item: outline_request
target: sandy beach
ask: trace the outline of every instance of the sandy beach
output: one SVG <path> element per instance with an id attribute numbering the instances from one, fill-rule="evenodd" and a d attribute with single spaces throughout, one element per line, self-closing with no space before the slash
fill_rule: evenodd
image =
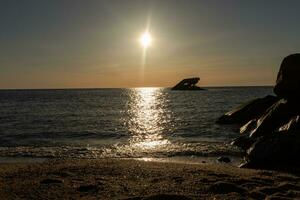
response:
<path id="1" fill-rule="evenodd" d="M 136 200 L 143 199 L 265 199 L 300 199 L 300 177 L 296 174 L 262 170 L 256 170 L 242 169 L 226 164 L 192 164 L 140 161 L 130 159 L 126 160 L 114 159 L 88 160 L 90 159 L 78 159 L 76 160 L 49 160 L 39 163 L 2 163 L 0 166 L 0 198 L 3 199 L 132 199 Z"/>

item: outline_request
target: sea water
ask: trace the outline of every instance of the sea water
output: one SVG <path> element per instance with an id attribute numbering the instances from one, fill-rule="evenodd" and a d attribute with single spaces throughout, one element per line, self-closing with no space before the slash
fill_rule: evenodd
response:
<path id="1" fill-rule="evenodd" d="M 119 89 L 80 89 L 36 90 L 0 90 L 0 157 L 5 158 L 86 158 L 155 158 L 159 159 L 184 158 L 196 158 L 223 156 L 237 157 L 241 155 L 241 151 L 230 145 L 230 141 L 239 135 L 237 125 L 219 125 L 214 122 L 223 114 L 239 105 L 252 99 L 272 94 L 272 87 L 216 87 L 201 91 L 173 91 L 168 88 L 141 88 Z"/>

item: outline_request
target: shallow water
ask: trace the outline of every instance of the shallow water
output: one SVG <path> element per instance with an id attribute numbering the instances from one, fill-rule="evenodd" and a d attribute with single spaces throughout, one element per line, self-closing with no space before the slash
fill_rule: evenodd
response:
<path id="1" fill-rule="evenodd" d="M 272 87 L 226 87 L 222 88 L 209 88 L 205 91 L 172 91 L 167 88 L 104 89 L 52 90 L 0 90 L 0 157 L 16 157 L 87 158 L 103 158 L 110 157 L 133 158 L 152 157 L 156 158 L 189 157 L 211 157 L 221 155 L 236 156 L 240 155 L 240 151 L 228 144 L 238 134 L 235 126 L 222 126 L 215 124 L 216 119 L 224 113 L 238 105 L 254 98 L 261 97 L 272 93 Z"/>

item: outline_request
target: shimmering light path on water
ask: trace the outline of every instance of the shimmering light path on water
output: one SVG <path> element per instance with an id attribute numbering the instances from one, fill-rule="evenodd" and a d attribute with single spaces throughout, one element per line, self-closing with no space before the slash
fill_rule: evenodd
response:
<path id="1" fill-rule="evenodd" d="M 162 88 L 139 88 L 131 90 L 129 108 L 128 112 L 129 116 L 127 120 L 127 125 L 131 135 L 130 142 L 131 146 L 145 149 L 158 148 L 171 142 L 163 136 L 170 132 L 171 124 L 171 112 L 166 106 L 166 99 L 162 91 Z"/>
<path id="2" fill-rule="evenodd" d="M 228 155 L 236 155 L 240 152 L 229 145 L 230 140 L 237 136 L 236 127 L 232 126 L 220 126 L 215 123 L 216 119 L 225 112 L 246 101 L 273 93 L 271 87 L 242 87 L 238 88 L 210 88 L 206 91 L 173 91 L 167 88 L 102 89 L 60 90 L 0 90 L 0 156 L 53 157 L 67 157 L 94 158 L 115 157 L 130 158 L 153 157 L 159 158 L 180 156 L 189 157 Z"/>

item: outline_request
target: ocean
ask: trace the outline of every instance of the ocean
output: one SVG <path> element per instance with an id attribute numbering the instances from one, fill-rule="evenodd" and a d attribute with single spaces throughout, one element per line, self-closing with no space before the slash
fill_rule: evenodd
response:
<path id="1" fill-rule="evenodd" d="M 183 158 L 195 159 L 221 156 L 240 157 L 242 152 L 228 143 L 239 135 L 237 126 L 231 125 L 219 125 L 215 123 L 218 117 L 239 105 L 252 99 L 272 94 L 272 87 L 212 87 L 202 91 L 173 91 L 168 88 L 141 88 L 119 89 L 67 89 L 35 90 L 0 90 L 0 158 L 87 158 L 91 159 L 112 158 L 132 158 L 149 159 L 154 158 L 161 159 Z"/>

